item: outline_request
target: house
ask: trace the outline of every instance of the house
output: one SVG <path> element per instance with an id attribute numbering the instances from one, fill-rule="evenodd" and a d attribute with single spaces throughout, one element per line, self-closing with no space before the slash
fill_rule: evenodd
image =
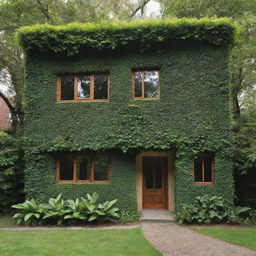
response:
<path id="1" fill-rule="evenodd" d="M 229 78 L 228 59 L 234 36 L 235 30 L 228 19 L 195 19 L 140 21 L 127 23 L 91 24 L 72 24 L 64 26 L 39 25 L 21 28 L 17 36 L 26 56 L 25 120 L 26 154 L 25 191 L 28 197 L 43 201 L 60 193 L 69 198 L 84 196 L 88 193 L 97 192 L 103 200 L 118 198 L 118 206 L 123 210 L 141 210 L 145 208 L 176 210 L 184 203 L 190 203 L 196 196 L 205 194 L 220 195 L 232 204 L 234 191 L 231 156 L 232 150 L 229 105 Z"/>
<path id="2" fill-rule="evenodd" d="M 7 130 L 11 128 L 11 115 L 10 111 L 8 107 L 2 98 L 0 96 L 0 130 Z"/>

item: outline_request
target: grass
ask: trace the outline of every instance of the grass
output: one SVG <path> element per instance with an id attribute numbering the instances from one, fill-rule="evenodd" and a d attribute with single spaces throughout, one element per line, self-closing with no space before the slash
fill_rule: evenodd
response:
<path id="1" fill-rule="evenodd" d="M 15 222 L 12 218 L 12 215 L 10 214 L 6 215 L 0 215 L 0 227 L 8 227 L 15 226 Z"/>
<path id="2" fill-rule="evenodd" d="M 66 229 L 60 230 L 17 230 L 13 231 L 5 230 L 1 230 L 0 243 L 0 255 L 3 256 L 35 256 L 33 255 L 42 256 L 50 256 L 54 255 L 69 256 L 93 256 L 95 255 L 100 256 L 104 255 L 113 256 L 130 256 L 128 255 L 158 256 L 163 255 L 153 248 L 145 238 L 140 228 L 136 228 L 134 229 L 110 230 L 70 230 Z"/>
<path id="3" fill-rule="evenodd" d="M 219 239 L 220 239 L 233 244 L 238 245 L 249 248 L 255 250 L 256 250 L 256 228 L 251 228 L 253 229 L 247 228 L 238 228 L 230 227 L 232 228 L 224 227 L 202 227 L 198 228 L 193 228 L 192 230 L 200 233 L 206 235 Z"/>

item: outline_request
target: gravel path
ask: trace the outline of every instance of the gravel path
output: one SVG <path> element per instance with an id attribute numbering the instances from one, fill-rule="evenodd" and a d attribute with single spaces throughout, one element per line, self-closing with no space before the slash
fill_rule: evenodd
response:
<path id="1" fill-rule="evenodd" d="M 185 227 L 178 226 L 178 225 L 173 223 L 169 224 L 147 223 L 142 223 L 142 229 L 146 237 L 154 246 L 157 249 L 166 256 L 256 256 L 256 252 L 246 248 L 234 245 L 203 235 L 197 233 Z"/>

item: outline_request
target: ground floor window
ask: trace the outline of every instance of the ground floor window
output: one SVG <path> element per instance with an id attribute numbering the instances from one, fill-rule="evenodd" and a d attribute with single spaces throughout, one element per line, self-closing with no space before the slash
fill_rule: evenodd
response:
<path id="1" fill-rule="evenodd" d="M 57 163 L 56 178 L 57 182 L 76 183 L 87 183 L 91 182 L 100 183 L 105 183 L 110 181 L 110 157 L 107 155 L 86 155 L 80 154 L 74 155 L 64 154 L 57 158 Z"/>
<path id="2" fill-rule="evenodd" d="M 214 157 L 212 153 L 199 153 L 194 160 L 194 184 L 202 184 L 209 185 L 213 184 L 214 168 Z"/>

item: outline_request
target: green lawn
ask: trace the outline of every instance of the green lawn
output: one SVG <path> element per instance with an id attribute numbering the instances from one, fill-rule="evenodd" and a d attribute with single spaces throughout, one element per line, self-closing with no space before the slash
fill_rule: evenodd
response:
<path id="1" fill-rule="evenodd" d="M 56 256 L 102 256 L 100 255 L 109 256 L 126 256 L 130 255 L 134 256 L 138 255 L 142 256 L 160 256 L 161 254 L 149 244 L 142 233 L 141 229 L 137 228 L 133 229 L 111 230 L 69 230 L 65 229 L 61 230 L 34 230 L 24 231 L 18 230 L 14 231 L 0 230 L 0 255 L 3 256 Z"/>
<path id="2" fill-rule="evenodd" d="M 198 228 L 193 228 L 192 230 L 200 233 L 206 235 L 220 239 L 230 243 L 238 245 L 249 248 L 255 250 L 256 250 L 256 228 L 240 228 L 214 227 L 202 227 Z"/>

